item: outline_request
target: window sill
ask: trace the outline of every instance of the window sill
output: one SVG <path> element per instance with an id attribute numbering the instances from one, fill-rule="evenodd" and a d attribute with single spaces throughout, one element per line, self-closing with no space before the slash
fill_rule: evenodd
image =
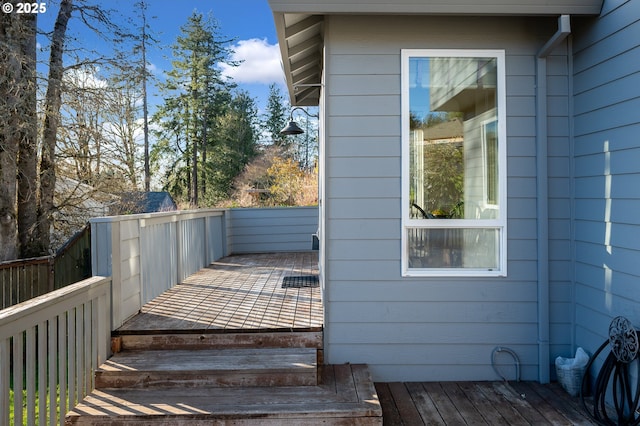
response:
<path id="1" fill-rule="evenodd" d="M 402 278 L 420 278 L 443 277 L 506 277 L 506 271 L 501 270 L 479 269 L 443 269 L 434 268 L 430 269 L 412 269 L 403 271 Z"/>

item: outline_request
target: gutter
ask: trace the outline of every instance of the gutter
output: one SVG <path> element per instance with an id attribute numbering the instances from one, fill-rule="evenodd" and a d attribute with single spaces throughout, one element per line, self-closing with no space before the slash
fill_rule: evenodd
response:
<path id="1" fill-rule="evenodd" d="M 548 135 L 547 128 L 548 124 L 547 101 L 547 58 L 555 48 L 563 42 L 571 32 L 569 15 L 561 15 L 558 20 L 558 30 L 537 53 L 536 60 L 536 133 L 537 209 L 537 262 L 538 287 L 537 291 L 538 303 L 538 354 L 539 382 L 545 384 L 550 382 L 550 333 L 549 260 L 549 222 L 548 199 Z"/>

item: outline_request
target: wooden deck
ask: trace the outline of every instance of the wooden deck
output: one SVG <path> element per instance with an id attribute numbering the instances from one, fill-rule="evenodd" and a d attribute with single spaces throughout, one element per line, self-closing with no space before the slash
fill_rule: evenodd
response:
<path id="1" fill-rule="evenodd" d="M 556 383 L 547 385 L 531 382 L 431 382 L 426 383 L 411 382 L 407 383 L 374 383 L 382 407 L 384 425 L 510 425 L 594 425 L 598 424 L 588 418 L 578 398 L 571 397 Z"/>
<path id="2" fill-rule="evenodd" d="M 119 329 L 118 333 L 216 332 L 277 330 L 317 331 L 323 328 L 323 311 L 320 287 L 282 288 L 283 278 L 289 276 L 318 275 L 318 261 L 317 252 L 300 252 L 239 255 L 225 257 L 185 279 L 182 283 L 167 291 L 143 307 L 140 313 L 128 321 Z"/>
<path id="3" fill-rule="evenodd" d="M 95 390 L 67 413 L 65 424 L 92 425 L 133 424 L 178 425 L 232 424 L 237 425 L 343 425 L 378 426 L 382 424 L 382 412 L 366 365 L 323 365 L 322 346 L 323 310 L 320 288 L 311 281 L 311 286 L 283 287 L 284 277 L 317 276 L 317 253 L 291 253 L 240 255 L 223 258 L 184 280 L 181 284 L 157 297 L 115 332 L 112 341 L 115 354 L 96 371 Z"/>
<path id="4" fill-rule="evenodd" d="M 236 255 L 220 259 L 154 300 L 116 331 L 123 352 L 115 355 L 98 373 L 96 383 L 100 387 L 68 414 L 67 424 L 206 424 L 341 424 L 358 425 L 379 424 L 384 419 L 384 425 L 591 425 L 577 399 L 570 397 L 556 384 L 481 382 L 371 383 L 366 366 L 323 365 L 322 348 L 323 309 L 320 289 L 316 287 L 282 288 L 283 277 L 317 274 L 317 253 L 291 253 Z M 315 352 L 321 383 L 314 385 L 313 376 L 299 378 L 301 366 L 312 365 Z M 282 353 L 292 349 L 289 372 Z M 175 365 L 176 358 L 181 360 L 180 366 Z"/>

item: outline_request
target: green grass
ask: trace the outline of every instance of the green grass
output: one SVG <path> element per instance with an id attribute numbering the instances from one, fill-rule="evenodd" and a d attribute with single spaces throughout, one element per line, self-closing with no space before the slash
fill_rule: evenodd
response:
<path id="1" fill-rule="evenodd" d="M 13 389 L 10 389 L 9 398 L 10 402 L 9 411 L 9 424 L 12 426 L 15 418 L 14 401 L 14 393 Z M 27 416 L 27 395 L 26 390 L 22 389 L 22 414 L 23 424 L 26 424 Z M 36 390 L 35 401 L 35 423 L 38 423 L 39 419 L 39 396 Z M 56 415 L 59 420 L 60 417 L 60 397 L 59 388 L 57 388 L 56 393 Z M 49 400 L 47 400 L 46 408 L 47 412 L 46 414 L 48 417 L 49 404 Z M 55 423 L 49 419 L 49 424 Z M 47 392 L 47 399 L 49 396 Z"/>

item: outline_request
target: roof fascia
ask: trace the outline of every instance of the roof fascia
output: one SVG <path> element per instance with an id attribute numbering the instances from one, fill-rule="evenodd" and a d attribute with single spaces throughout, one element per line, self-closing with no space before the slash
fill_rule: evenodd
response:
<path id="1" fill-rule="evenodd" d="M 339 1 L 295 0 L 268 0 L 273 13 L 337 14 L 428 14 L 461 15 L 558 15 L 566 14 L 575 15 L 597 15 L 601 11 L 603 0 L 558 0 L 553 2 L 537 0 L 435 0 L 428 1 L 422 0 L 404 0 L 393 2 L 386 0 L 343 0 Z"/>
<path id="2" fill-rule="evenodd" d="M 324 15 L 342 14 L 365 15 L 396 15 L 503 16 L 549 16 L 572 15 L 596 15 L 600 14 L 604 0 L 431 0 L 322 0 L 267 0 L 272 11 L 281 53 L 283 69 L 292 105 L 305 106 L 316 104 L 318 100 L 311 100 L 311 90 L 305 88 L 309 93 L 299 93 L 300 88 L 294 82 L 294 74 L 299 75 L 313 61 L 306 57 L 309 47 L 318 42 L 317 35 L 289 49 L 286 42 L 289 37 L 302 31 L 307 31 L 314 26 L 322 23 Z M 304 20 L 287 28 L 284 16 L 297 14 L 310 15 Z"/>

